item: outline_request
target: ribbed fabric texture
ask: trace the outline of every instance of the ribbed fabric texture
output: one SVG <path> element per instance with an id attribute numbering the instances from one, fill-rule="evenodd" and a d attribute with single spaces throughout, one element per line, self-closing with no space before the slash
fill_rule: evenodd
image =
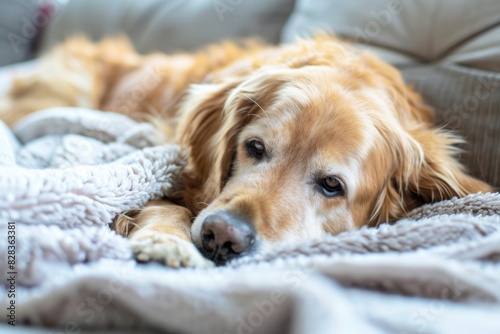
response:
<path id="1" fill-rule="evenodd" d="M 464 151 L 459 159 L 467 166 L 470 173 L 496 187 L 500 187 L 500 73 L 482 71 L 450 64 L 422 66 L 401 70 L 406 81 L 422 94 L 427 103 L 435 108 L 436 116 L 435 122 L 439 125 L 452 130 L 466 139 L 467 143 L 462 147 Z"/>

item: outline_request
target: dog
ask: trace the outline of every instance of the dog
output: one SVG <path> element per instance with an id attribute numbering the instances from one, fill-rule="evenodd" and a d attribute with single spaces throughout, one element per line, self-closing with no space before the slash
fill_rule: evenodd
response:
<path id="1" fill-rule="evenodd" d="M 14 78 L 11 92 L 0 101 L 0 116 L 11 124 L 35 110 L 56 106 L 79 106 L 123 113 L 137 120 L 152 122 L 162 129 L 166 142 L 177 142 L 187 154 L 187 164 L 184 174 L 184 189 L 180 197 L 150 202 L 145 207 L 120 214 L 113 225 L 119 233 L 129 236 L 137 261 L 161 261 L 172 267 L 222 265 L 233 259 L 265 249 L 272 245 L 334 234 L 393 221 L 420 205 L 475 193 L 492 191 L 490 186 L 468 175 L 457 159 L 459 137 L 433 125 L 433 111 L 402 79 L 397 70 L 369 53 L 363 52 L 332 36 L 319 35 L 287 45 L 272 46 L 253 41 L 212 45 L 198 52 L 169 55 L 158 53 L 139 56 L 124 38 L 115 38 L 93 43 L 81 37 L 70 39 L 42 58 L 38 71 L 26 76 Z"/>

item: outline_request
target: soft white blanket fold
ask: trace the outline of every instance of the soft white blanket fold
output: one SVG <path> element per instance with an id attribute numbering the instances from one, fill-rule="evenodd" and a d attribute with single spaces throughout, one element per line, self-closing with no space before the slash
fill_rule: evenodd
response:
<path id="1" fill-rule="evenodd" d="M 121 115 L 81 109 L 64 108 L 43 111 L 27 118 L 12 131 L 0 123 L 0 231 L 5 236 L 6 221 L 16 221 L 17 249 L 17 321 L 69 330 L 105 328 L 134 328 L 138 333 L 155 329 L 196 333 L 500 333 L 500 194 L 474 195 L 422 207 L 394 225 L 383 225 L 376 229 L 367 228 L 294 245 L 282 245 L 265 253 L 241 259 L 221 268 L 172 270 L 155 264 L 139 265 L 132 260 L 128 242 L 110 230 L 107 226 L 118 212 L 142 205 L 150 199 L 168 195 L 180 188 L 179 177 L 184 161 L 176 146 L 157 146 L 155 130 L 149 124 L 139 124 Z M 7 273 L 6 256 L 0 258 L 0 268 Z M 3 309 L 10 300 L 2 293 L 0 304 Z M 0 237 L 2 253 L 6 248 L 6 238 Z"/>

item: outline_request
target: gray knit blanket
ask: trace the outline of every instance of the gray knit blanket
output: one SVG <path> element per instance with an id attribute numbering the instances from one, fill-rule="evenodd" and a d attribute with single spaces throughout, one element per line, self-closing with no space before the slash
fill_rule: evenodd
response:
<path id="1" fill-rule="evenodd" d="M 132 259 L 129 242 L 109 229 L 109 224 L 117 213 L 145 204 L 149 200 L 177 192 L 184 159 L 176 146 L 158 146 L 158 136 L 150 125 L 137 123 L 122 115 L 82 109 L 60 108 L 36 112 L 11 130 L 0 123 L 0 247 L 4 255 L 9 245 L 8 231 L 15 229 L 15 267 L 6 255 L 0 257 L 0 268 L 3 273 L 15 272 L 15 288 L 16 326 L 26 324 L 51 327 L 50 332 L 72 332 L 111 329 L 143 333 L 160 331 L 196 333 L 500 333 L 500 193 L 477 194 L 421 207 L 393 225 L 384 225 L 274 248 L 266 252 L 232 262 L 227 267 L 173 270 L 157 264 L 140 265 Z M 0 296 L 0 307 L 6 311 L 13 299 L 3 292 Z M 1 284 L 8 290 L 13 288 L 8 274 Z"/>

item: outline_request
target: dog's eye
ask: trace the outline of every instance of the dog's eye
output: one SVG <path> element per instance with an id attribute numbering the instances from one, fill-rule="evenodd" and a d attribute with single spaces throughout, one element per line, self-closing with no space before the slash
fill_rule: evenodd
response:
<path id="1" fill-rule="evenodd" d="M 342 184 L 339 179 L 333 176 L 328 176 L 330 177 L 323 178 L 321 182 L 322 189 L 325 196 L 328 197 L 333 197 L 343 195 L 343 188 Z"/>
<path id="2" fill-rule="evenodd" d="M 265 147 L 263 142 L 259 140 L 255 139 L 246 143 L 246 146 L 247 152 L 249 156 L 258 160 L 262 159 L 265 153 Z"/>

